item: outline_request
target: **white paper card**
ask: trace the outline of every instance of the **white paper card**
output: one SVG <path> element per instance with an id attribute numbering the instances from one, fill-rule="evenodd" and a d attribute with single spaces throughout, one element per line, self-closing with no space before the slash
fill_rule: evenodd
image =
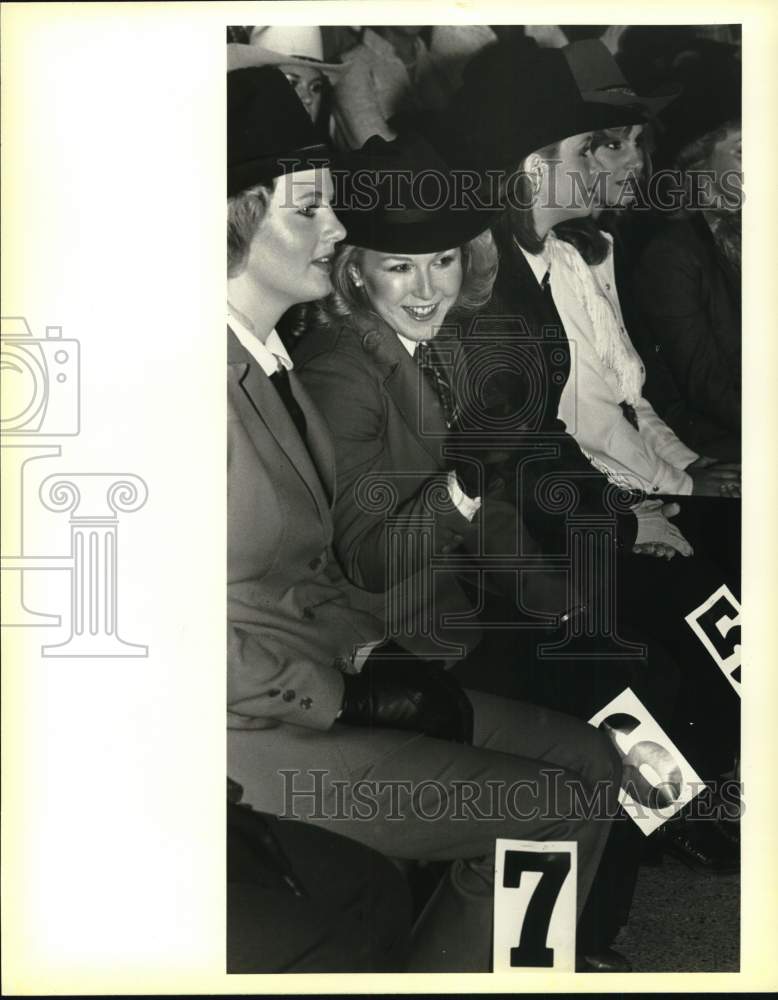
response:
<path id="1" fill-rule="evenodd" d="M 494 972 L 520 972 L 537 970 L 575 971 L 576 894 L 577 880 L 577 845 L 575 841 L 535 841 L 498 839 L 496 843 L 496 859 L 494 911 L 493 968 Z"/>
<path id="2" fill-rule="evenodd" d="M 726 585 L 722 584 L 709 598 L 687 615 L 685 619 L 738 695 L 740 695 L 741 677 L 740 673 L 741 659 L 740 620 L 741 606 Z"/>
<path id="3" fill-rule="evenodd" d="M 619 800 L 626 811 L 646 836 L 661 826 L 697 795 L 705 787 L 700 778 L 672 741 L 630 688 L 626 689 L 590 719 L 590 724 L 602 729 L 611 739 L 622 757 L 623 773 Z"/>

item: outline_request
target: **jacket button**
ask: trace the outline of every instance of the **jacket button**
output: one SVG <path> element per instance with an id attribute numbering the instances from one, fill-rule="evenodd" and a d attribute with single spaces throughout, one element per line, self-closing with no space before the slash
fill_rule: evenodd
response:
<path id="1" fill-rule="evenodd" d="M 309 564 L 309 568 L 313 571 L 319 570 L 322 561 L 320 557 L 317 556 L 312 559 Z"/>
<path id="2" fill-rule="evenodd" d="M 314 620 L 315 616 L 313 609 L 309 607 L 305 607 L 303 610 L 303 617 L 308 620 Z"/>

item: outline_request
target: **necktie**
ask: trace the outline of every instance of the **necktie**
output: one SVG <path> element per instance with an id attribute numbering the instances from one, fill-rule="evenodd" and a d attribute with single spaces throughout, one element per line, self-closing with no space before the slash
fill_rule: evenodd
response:
<path id="1" fill-rule="evenodd" d="M 418 345 L 415 356 L 419 368 L 432 388 L 440 402 L 447 428 L 451 429 L 456 421 L 456 407 L 450 385 L 436 352 L 432 344 L 423 342 Z"/>
<path id="2" fill-rule="evenodd" d="M 307 427 L 305 417 L 293 394 L 287 369 L 280 365 L 278 370 L 269 376 L 271 382 L 277 391 L 304 444 L 307 444 L 306 435 Z"/>

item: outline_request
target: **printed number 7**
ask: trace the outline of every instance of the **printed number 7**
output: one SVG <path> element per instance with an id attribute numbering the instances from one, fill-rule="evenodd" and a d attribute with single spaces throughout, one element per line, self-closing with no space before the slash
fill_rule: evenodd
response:
<path id="1" fill-rule="evenodd" d="M 510 967 L 553 967 L 554 950 L 546 946 L 549 925 L 561 888 L 570 869 L 570 852 L 554 852 L 542 853 L 508 850 L 505 856 L 503 887 L 516 888 L 520 886 L 522 873 L 530 871 L 541 871 L 541 877 L 527 906 L 518 946 L 510 949 Z"/>

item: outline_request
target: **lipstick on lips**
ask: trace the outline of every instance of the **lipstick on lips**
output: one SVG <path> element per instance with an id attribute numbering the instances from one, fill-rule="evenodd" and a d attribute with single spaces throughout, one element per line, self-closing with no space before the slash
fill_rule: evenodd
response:
<path id="1" fill-rule="evenodd" d="M 439 303 L 435 303 L 427 306 L 409 306 L 405 305 L 402 307 L 411 318 L 417 322 L 426 322 L 434 315 L 438 308 Z"/>

